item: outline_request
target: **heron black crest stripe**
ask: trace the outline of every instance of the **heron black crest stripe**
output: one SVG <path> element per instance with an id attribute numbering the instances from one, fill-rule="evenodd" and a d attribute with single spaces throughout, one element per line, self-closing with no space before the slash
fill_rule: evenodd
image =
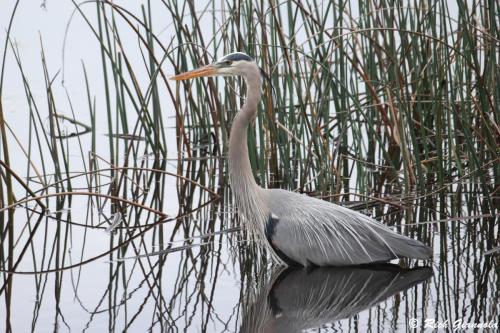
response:
<path id="1" fill-rule="evenodd" d="M 248 61 L 253 62 L 254 60 L 253 58 L 248 55 L 244 53 L 239 52 L 235 52 L 227 55 L 223 57 L 220 61 Z"/>

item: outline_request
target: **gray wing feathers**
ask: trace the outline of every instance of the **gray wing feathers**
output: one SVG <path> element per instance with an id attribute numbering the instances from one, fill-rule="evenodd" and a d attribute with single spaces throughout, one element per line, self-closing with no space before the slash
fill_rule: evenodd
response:
<path id="1" fill-rule="evenodd" d="M 381 261 L 385 261 L 399 257 L 406 257 L 426 259 L 431 256 L 430 248 L 420 242 L 398 234 L 371 218 L 358 212 L 321 200 L 282 190 L 269 190 L 268 206 L 272 214 L 276 215 L 279 222 L 274 225 L 275 230 L 272 239 L 272 244 L 293 260 L 305 266 L 312 264 L 320 266 L 333 265 L 353 265 Z"/>

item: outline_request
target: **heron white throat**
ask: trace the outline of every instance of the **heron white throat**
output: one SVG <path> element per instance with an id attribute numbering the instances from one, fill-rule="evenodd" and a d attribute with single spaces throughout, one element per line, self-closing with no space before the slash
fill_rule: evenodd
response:
<path id="1" fill-rule="evenodd" d="M 231 186 L 239 212 L 242 216 L 247 227 L 269 250 L 274 260 L 282 264 L 295 265 L 339 266 L 364 264 L 374 262 L 380 262 L 402 257 L 421 259 L 429 259 L 432 255 L 431 248 L 416 240 L 396 233 L 377 221 L 363 214 L 335 204 L 289 191 L 278 189 L 266 189 L 259 187 L 253 176 L 247 148 L 247 129 L 257 114 L 257 108 L 261 98 L 261 78 L 260 69 L 254 59 L 243 53 L 237 52 L 229 54 L 212 64 L 171 77 L 174 80 L 185 80 L 199 77 L 237 75 L 242 76 L 246 82 L 247 90 L 245 103 L 236 116 L 231 127 L 229 145 L 229 165 Z"/>

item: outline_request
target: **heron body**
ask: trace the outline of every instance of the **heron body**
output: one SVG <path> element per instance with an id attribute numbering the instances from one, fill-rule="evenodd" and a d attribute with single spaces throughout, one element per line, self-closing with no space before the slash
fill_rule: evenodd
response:
<path id="1" fill-rule="evenodd" d="M 282 264 L 309 266 L 338 266 L 355 265 L 385 261 L 401 257 L 428 259 L 432 256 L 432 249 L 418 241 L 396 233 L 381 223 L 363 214 L 335 204 L 289 191 L 278 189 L 266 189 L 259 187 L 254 178 L 249 159 L 247 143 L 247 130 L 257 114 L 257 108 L 261 98 L 261 76 L 260 69 L 252 58 L 242 53 L 232 53 L 213 64 L 172 77 L 177 81 L 196 77 L 222 75 L 242 75 L 247 85 L 247 96 L 243 106 L 236 116 L 231 127 L 229 146 L 229 165 L 231 185 L 239 212 L 242 216 L 248 229 L 267 247 L 274 260 Z"/>

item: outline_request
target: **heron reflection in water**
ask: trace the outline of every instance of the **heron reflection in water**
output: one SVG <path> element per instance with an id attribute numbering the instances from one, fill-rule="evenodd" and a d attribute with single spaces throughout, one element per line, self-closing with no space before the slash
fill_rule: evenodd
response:
<path id="1" fill-rule="evenodd" d="M 239 213 L 243 216 L 246 226 L 268 250 L 275 261 L 281 264 L 309 266 L 339 266 L 364 264 L 374 262 L 380 262 L 402 257 L 421 259 L 429 259 L 432 254 L 431 248 L 418 241 L 396 233 L 377 221 L 363 214 L 329 202 L 281 189 L 266 189 L 259 187 L 254 178 L 249 160 L 247 142 L 247 129 L 257 115 L 257 108 L 261 98 L 261 71 L 254 59 L 243 53 L 238 52 L 227 55 L 213 64 L 171 77 L 175 80 L 183 80 L 200 77 L 238 75 L 244 78 L 247 88 L 246 101 L 236 116 L 231 127 L 229 146 L 229 166 L 231 187 L 235 197 Z"/>
<path id="2" fill-rule="evenodd" d="M 240 333 L 261 332 L 286 333 L 301 332 L 307 329 L 319 328 L 326 324 L 333 324 L 337 321 L 350 318 L 364 310 L 370 308 L 392 296 L 408 289 L 428 279 L 433 275 L 431 269 L 427 267 L 422 267 L 411 269 L 404 269 L 396 265 L 385 264 L 381 265 L 369 265 L 354 267 L 319 267 L 311 269 L 301 268 L 289 268 L 285 270 L 277 271 L 268 284 L 264 284 L 255 295 L 249 295 L 249 301 L 244 310 Z"/>

